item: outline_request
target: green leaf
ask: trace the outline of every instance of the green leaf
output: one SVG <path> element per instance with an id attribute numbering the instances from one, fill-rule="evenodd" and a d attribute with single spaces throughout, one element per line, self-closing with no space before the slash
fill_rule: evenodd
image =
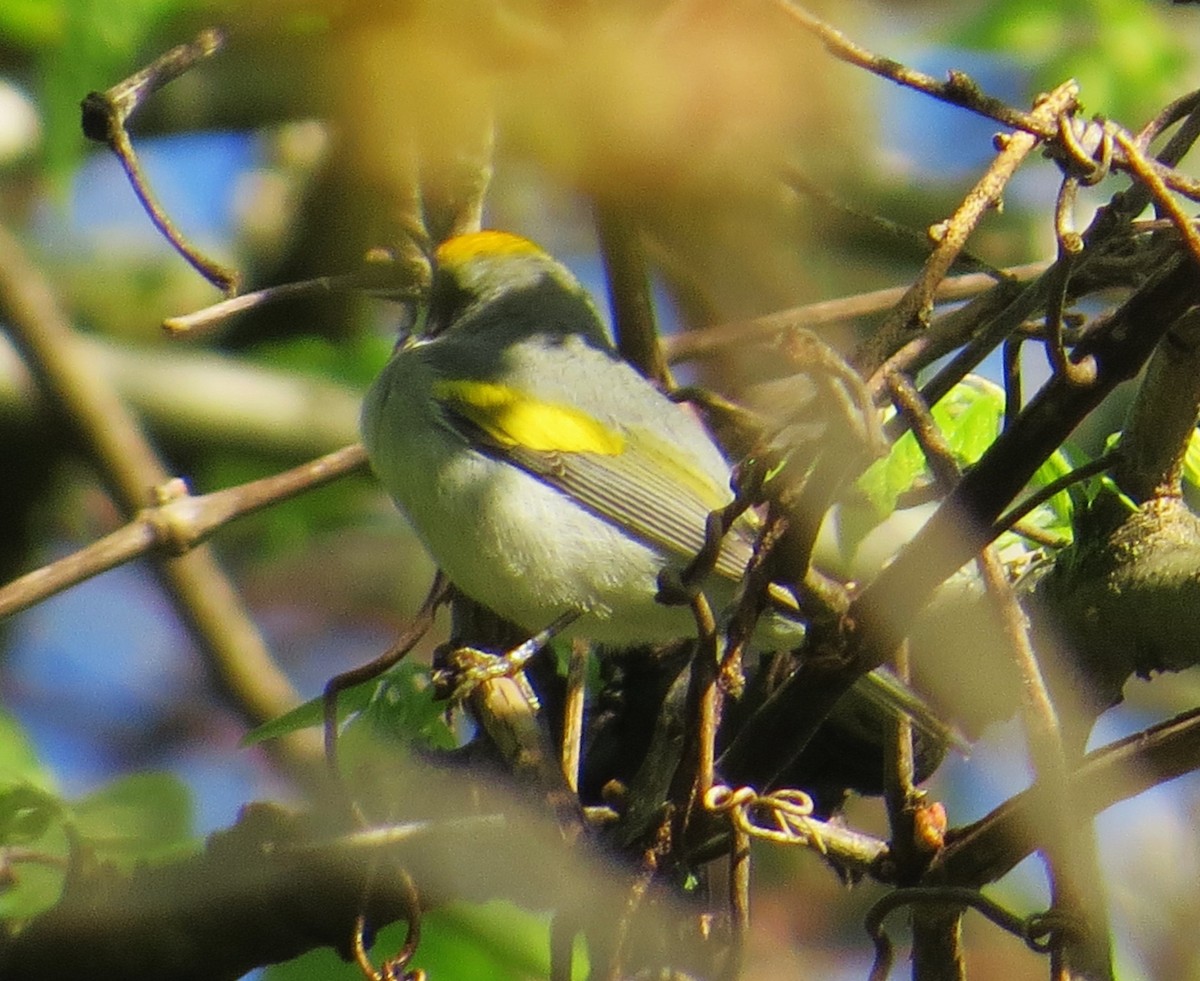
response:
<path id="1" fill-rule="evenodd" d="M 40 839 L 55 822 L 61 819 L 64 812 L 63 803 L 59 797 L 30 783 L 16 782 L 0 788 L 0 846 L 30 844 Z"/>
<path id="2" fill-rule="evenodd" d="M 391 669 L 381 679 L 372 679 L 340 692 L 338 698 L 338 723 L 344 734 L 356 738 L 364 735 L 373 742 L 381 738 L 441 748 L 453 748 L 457 743 L 452 731 L 444 720 L 445 703 L 434 700 L 426 666 L 405 662 Z M 244 737 L 242 745 L 250 745 L 306 728 L 322 725 L 324 720 L 323 698 L 316 697 L 278 718 L 258 727 Z"/>
<path id="3" fill-rule="evenodd" d="M 306 702 L 275 719 L 258 726 L 243 737 L 242 746 L 250 746 L 308 728 L 324 725 L 324 705 L 323 696 L 319 696 Z M 343 722 L 353 713 L 359 712 L 368 705 L 380 683 L 379 679 L 371 679 L 339 692 L 337 703 L 337 716 L 339 724 Z"/>
<path id="4" fill-rule="evenodd" d="M 172 774 L 160 772 L 142 772 L 123 777 L 72 804 L 70 810 L 73 827 L 99 857 L 125 864 L 175 855 L 195 847 L 190 794 L 184 782 Z"/>
<path id="5" fill-rule="evenodd" d="M 1183 464 L 1183 480 L 1193 488 L 1200 488 L 1200 430 L 1193 428 L 1185 453 Z"/>
<path id="6" fill-rule="evenodd" d="M 69 852 L 67 825 L 87 856 L 127 868 L 138 862 L 172 856 L 195 847 L 191 821 L 191 804 L 187 789 L 178 778 L 166 773 L 137 773 L 118 780 L 77 801 L 69 803 L 29 782 L 12 782 L 0 788 L 0 845 L 21 849 L 10 854 L 13 882 L 0 889 L 0 919 L 21 919 L 35 915 L 57 902 Z"/>
<path id="7" fill-rule="evenodd" d="M 53 790 L 53 779 L 41 764 L 28 737 L 15 718 L 0 710 L 0 789 L 10 784 L 27 783 L 47 791 Z"/>
<path id="8" fill-rule="evenodd" d="M 1026 519 L 1042 530 L 1052 533 L 1068 542 L 1073 538 L 1073 522 L 1075 510 L 1075 501 L 1070 488 L 1055 495 L 1029 515 Z M 1058 450 L 1048 458 L 1036 472 L 1030 482 L 1031 488 L 1037 489 L 1045 487 L 1071 472 L 1076 466 L 1065 450 Z"/>
<path id="9" fill-rule="evenodd" d="M 371 738 L 442 749 L 453 749 L 457 742 L 453 732 L 445 720 L 446 702 L 435 700 L 427 669 L 419 665 L 403 663 L 387 674 L 362 713 L 350 723 L 346 730 L 364 729 Z"/>
<path id="10" fill-rule="evenodd" d="M 483 904 L 450 903 L 431 912 L 422 922 L 422 942 L 413 963 L 424 968 L 434 977 L 491 978 L 518 981 L 549 976 L 549 921 L 547 916 L 530 912 L 508 902 L 496 900 Z M 586 977 L 586 966 L 578 955 L 571 976 Z"/>
<path id="11" fill-rule="evenodd" d="M 483 904 L 452 903 L 432 910 L 422 918 L 421 940 L 414 962 L 432 978 L 462 979 L 484 978 L 494 981 L 524 981 L 548 976 L 549 923 L 546 915 L 532 913 L 508 902 L 494 901 Z M 290 962 L 269 967 L 264 974 L 264 981 L 353 981 L 362 977 L 355 966 L 344 962 L 328 949 L 314 951 Z M 402 949 L 407 929 L 404 924 L 394 924 L 379 932 L 371 953 L 376 963 Z M 586 956 L 577 951 L 572 972 L 574 979 L 587 976 Z"/>
<path id="12" fill-rule="evenodd" d="M 932 417 L 941 430 L 959 467 L 969 467 L 980 458 L 999 434 L 1004 408 L 1004 396 L 1002 388 L 975 376 L 970 376 L 951 390 L 932 410 Z M 892 513 L 901 496 L 932 478 L 923 454 L 912 433 L 907 431 L 892 447 L 887 456 L 875 462 L 859 479 L 857 486 L 875 508 L 877 521 Z"/>

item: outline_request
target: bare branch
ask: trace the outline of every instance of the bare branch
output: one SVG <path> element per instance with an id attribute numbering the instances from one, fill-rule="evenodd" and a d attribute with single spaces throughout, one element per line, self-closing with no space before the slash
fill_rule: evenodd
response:
<path id="1" fill-rule="evenodd" d="M 46 395 L 81 435 L 127 513 L 134 514 L 146 504 L 149 489 L 167 484 L 171 477 L 155 454 L 138 425 L 106 380 L 92 370 L 47 282 L 8 231 L 0 228 L 0 315 L 7 323 L 12 337 Z M 209 552 L 202 546 L 184 556 L 156 566 L 166 589 L 204 652 L 227 697 L 253 725 L 281 715 L 301 700 L 273 660 L 258 630 Z M 307 733 L 280 744 L 307 761 L 319 758 L 319 741 Z"/>
<path id="2" fill-rule="evenodd" d="M 0 589 L 0 620 L 69 587 L 129 561 L 154 552 L 175 556 L 185 554 L 232 520 L 321 485 L 366 465 L 366 456 L 361 445 L 356 444 L 289 471 L 199 497 L 192 497 L 181 480 L 174 479 L 156 490 L 162 501 L 156 506 L 141 510 L 134 521 L 75 553 L 25 575 Z"/>
<path id="3" fill-rule="evenodd" d="M 694 330 L 664 338 L 663 342 L 669 363 L 674 364 L 720 356 L 723 352 L 739 346 L 766 342 L 789 330 L 803 328 L 809 329 L 884 312 L 896 306 L 912 287 L 902 286 L 872 291 L 841 298 L 820 301 L 746 321 Z M 943 279 L 937 284 L 931 297 L 932 302 L 951 303 L 981 295 L 997 287 L 996 277 L 986 273 L 969 273 Z M 1048 262 L 1037 262 L 1002 270 L 1009 281 L 1021 283 L 1037 278 L 1049 267 Z"/>
<path id="4" fill-rule="evenodd" d="M 1004 189 L 1018 167 L 1039 142 L 1038 138 L 1025 131 L 1019 130 L 1000 141 L 1000 153 L 985 174 L 967 195 L 953 215 L 935 228 L 937 245 L 927 260 L 920 275 L 891 313 L 866 342 L 853 360 L 868 377 L 918 330 L 932 303 L 936 287 L 942 280 L 965 245 L 967 239 L 986 213 L 998 204 Z M 1066 82 L 1037 104 L 1031 116 L 1040 123 L 1050 123 L 1073 110 L 1079 90 L 1074 82 Z"/>
<path id="5" fill-rule="evenodd" d="M 185 238 L 157 201 L 142 170 L 125 125 L 148 96 L 219 50 L 223 43 L 223 36 L 218 30 L 210 28 L 201 31 L 193 42 L 175 47 L 138 72 L 104 92 L 90 92 L 82 102 L 82 129 L 87 138 L 106 144 L 119 160 L 142 206 L 155 225 L 181 256 L 207 279 L 227 293 L 236 293 L 240 276 L 204 254 Z"/>
<path id="6" fill-rule="evenodd" d="M 910 68 L 890 58 L 875 54 L 860 46 L 793 0 L 775 0 L 776 5 L 794 21 L 818 38 L 833 56 L 898 84 L 991 119 L 1044 141 L 1057 141 L 1060 136 L 1058 119 L 1048 120 L 1035 111 L 1026 113 L 982 92 L 976 83 L 964 72 L 951 69 L 945 82 Z M 1200 181 L 1161 162 L 1153 162 L 1151 166 L 1169 188 L 1194 200 L 1200 200 Z M 1113 152 L 1111 167 L 1120 170 L 1131 170 L 1131 164 L 1123 152 Z M 1064 156 L 1069 164 L 1090 168 L 1091 159 L 1076 160 L 1067 152 Z M 1181 114 L 1177 104 L 1167 118 L 1173 121 Z M 1190 110 L 1192 104 L 1180 99 Z"/>
<path id="7" fill-rule="evenodd" d="M 1071 776 L 1071 795 L 1083 813 L 1095 815 L 1117 803 L 1200 768 L 1200 709 L 1196 709 L 1089 753 Z M 998 880 L 1038 846 L 1040 825 L 1038 795 L 1031 789 L 1014 796 L 975 824 L 952 831 L 947 837 L 947 847 L 936 859 L 929 878 L 937 881 L 977 887 Z"/>

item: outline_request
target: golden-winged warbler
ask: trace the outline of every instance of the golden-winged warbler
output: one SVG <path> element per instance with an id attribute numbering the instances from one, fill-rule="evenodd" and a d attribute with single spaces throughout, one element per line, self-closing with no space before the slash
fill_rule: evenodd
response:
<path id="1" fill-rule="evenodd" d="M 529 240 L 500 231 L 483 231 L 450 238 L 437 249 L 429 305 L 366 394 L 360 427 L 372 466 L 439 566 L 460 591 L 533 635 L 570 612 L 582 613 L 569 632 L 606 644 L 626 646 L 695 636 L 691 609 L 657 602 L 659 573 L 684 567 L 703 546 L 707 515 L 731 501 L 730 466 L 693 413 L 669 399 L 618 356 L 586 291 L 566 268 Z M 747 516 L 724 539 L 713 575 L 702 586 L 717 612 L 728 607 L 753 551 L 754 524 Z M 855 695 L 923 718 L 928 710 L 890 676 L 872 673 L 854 688 Z M 769 649 L 795 646 L 803 637 L 803 624 L 776 611 L 763 617 L 755 643 Z"/>

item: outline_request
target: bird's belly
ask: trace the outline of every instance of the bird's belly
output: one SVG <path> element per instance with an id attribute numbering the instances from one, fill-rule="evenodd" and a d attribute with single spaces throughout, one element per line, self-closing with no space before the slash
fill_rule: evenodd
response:
<path id="1" fill-rule="evenodd" d="M 586 614 L 570 632 L 603 643 L 624 644 L 666 640 L 694 634 L 694 624 L 688 608 L 667 607 L 655 601 L 658 574 L 668 563 L 663 553 L 643 544 L 532 475 L 510 465 L 474 452 L 460 455 L 437 472 L 436 477 L 409 486 L 406 500 L 397 500 L 441 568 L 464 593 L 532 633 L 543 628 L 567 610 L 579 610 Z"/>

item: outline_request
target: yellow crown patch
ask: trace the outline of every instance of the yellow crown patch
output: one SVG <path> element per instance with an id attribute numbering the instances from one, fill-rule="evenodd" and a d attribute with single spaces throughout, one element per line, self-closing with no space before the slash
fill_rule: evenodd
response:
<path id="1" fill-rule="evenodd" d="M 527 255 L 546 256 L 545 252 L 533 242 L 518 235 L 498 230 L 485 230 L 453 237 L 442 243 L 436 251 L 436 264 L 445 269 L 456 268 L 478 257 L 517 255 Z"/>

